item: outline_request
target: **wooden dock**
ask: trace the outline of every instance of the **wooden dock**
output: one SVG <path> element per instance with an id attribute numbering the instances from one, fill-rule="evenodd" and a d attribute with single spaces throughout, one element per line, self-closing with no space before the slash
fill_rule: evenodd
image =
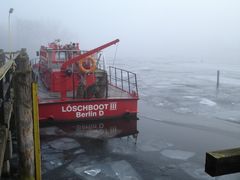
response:
<path id="1" fill-rule="evenodd" d="M 2 50 L 0 52 L 0 175 L 3 174 L 9 174 L 10 172 L 10 165 L 9 160 L 11 159 L 12 155 L 12 150 L 11 129 L 11 123 L 13 108 L 13 82 L 12 84 L 14 70 L 15 68 L 15 64 L 13 60 L 9 60 L 7 54 L 6 56 Z"/>
<path id="2" fill-rule="evenodd" d="M 2 50 L 0 50 L 0 180 L 3 176 L 7 176 L 11 175 L 11 168 L 10 160 L 12 157 L 13 152 L 12 139 L 12 132 L 14 132 L 15 139 L 17 146 L 16 152 L 19 160 L 18 163 L 18 175 L 17 179 L 32 179 L 41 180 L 40 160 L 41 162 L 40 153 L 40 145 L 38 119 L 38 107 L 36 87 L 34 84 L 32 76 L 32 70 L 26 50 L 25 48 L 17 52 L 6 53 Z"/>

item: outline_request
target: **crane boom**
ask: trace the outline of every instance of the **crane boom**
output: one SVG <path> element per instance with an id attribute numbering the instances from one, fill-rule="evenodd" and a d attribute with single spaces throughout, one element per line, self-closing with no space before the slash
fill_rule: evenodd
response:
<path id="1" fill-rule="evenodd" d="M 64 71 L 66 70 L 68 66 L 81 60 L 82 59 L 86 58 L 91 55 L 96 53 L 106 48 L 115 44 L 119 42 L 119 39 L 117 39 L 115 40 L 110 42 L 98 47 L 87 52 L 78 56 L 74 57 L 71 59 L 63 63 L 61 67 L 61 70 Z"/>

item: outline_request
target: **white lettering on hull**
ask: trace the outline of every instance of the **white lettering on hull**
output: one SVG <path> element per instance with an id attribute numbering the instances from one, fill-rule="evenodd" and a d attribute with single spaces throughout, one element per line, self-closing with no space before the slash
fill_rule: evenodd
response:
<path id="1" fill-rule="evenodd" d="M 97 104 L 93 105 L 76 105 L 70 106 L 72 105 L 62 106 L 61 110 L 62 108 L 62 112 L 74 112 L 89 111 L 100 111 L 107 110 L 109 105 L 110 104 Z"/>
<path id="2" fill-rule="evenodd" d="M 92 111 L 89 111 L 85 113 L 81 112 L 76 112 L 76 118 L 82 118 L 93 117 L 97 117 L 97 113 Z"/>
<path id="3" fill-rule="evenodd" d="M 101 117 L 105 115 L 107 111 L 116 111 L 117 109 L 117 102 L 112 102 L 108 103 L 100 104 L 96 104 L 78 105 L 73 105 L 69 104 L 66 106 L 61 106 L 61 111 L 64 113 L 69 113 L 74 112 L 77 119 L 78 118 Z"/>

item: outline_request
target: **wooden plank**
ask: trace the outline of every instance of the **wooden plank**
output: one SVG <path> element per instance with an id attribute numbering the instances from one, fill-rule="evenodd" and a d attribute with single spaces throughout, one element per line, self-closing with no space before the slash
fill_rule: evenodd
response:
<path id="1" fill-rule="evenodd" d="M 218 176 L 222 175 L 235 173 L 240 172 L 240 148 L 236 148 L 232 149 L 229 149 L 211 152 L 207 152 L 206 155 L 206 159 L 205 170 L 209 175 L 214 176 Z"/>
<path id="2" fill-rule="evenodd" d="M 5 126 L 1 126 L 0 129 L 0 180 L 1 178 L 2 170 L 3 166 L 4 158 L 6 146 L 7 141 L 8 137 L 7 128 L 6 130 Z"/>
<path id="3" fill-rule="evenodd" d="M 0 49 L 0 67 L 4 65 L 6 60 L 5 55 L 3 49 Z"/>
<path id="4" fill-rule="evenodd" d="M 34 138 L 34 142 L 35 160 L 35 179 L 37 180 L 41 180 L 41 158 L 40 141 L 40 137 L 39 124 L 39 120 L 38 103 L 38 95 L 37 90 L 38 88 L 37 83 L 32 83 L 32 89 L 33 107 L 33 116 Z"/>
<path id="5" fill-rule="evenodd" d="M 12 66 L 14 63 L 14 61 L 12 60 L 7 61 L 1 68 L 0 66 L 0 80 L 2 80 L 5 75 Z"/>
<path id="6" fill-rule="evenodd" d="M 3 84 L 3 80 L 0 80 L 0 124 L 4 123 L 4 118 L 5 120 L 4 115 L 5 115 L 4 110 L 4 91 L 3 87 L 4 89 Z"/>
<path id="7" fill-rule="evenodd" d="M 8 138 L 6 146 L 5 155 L 5 159 L 4 157 L 5 161 L 6 161 L 11 159 L 12 157 L 13 151 L 12 142 L 12 138 L 11 131 L 8 131 Z"/>
<path id="8" fill-rule="evenodd" d="M 5 55 L 6 59 L 10 60 L 10 54 L 12 56 L 11 59 L 14 60 L 16 59 L 21 52 L 22 51 L 18 51 L 14 52 L 5 52 Z"/>
<path id="9" fill-rule="evenodd" d="M 4 119 L 4 126 L 5 124 L 8 129 L 10 128 L 10 122 L 13 109 L 13 105 L 12 102 L 5 102 L 4 109 L 4 114 L 5 112 Z"/>

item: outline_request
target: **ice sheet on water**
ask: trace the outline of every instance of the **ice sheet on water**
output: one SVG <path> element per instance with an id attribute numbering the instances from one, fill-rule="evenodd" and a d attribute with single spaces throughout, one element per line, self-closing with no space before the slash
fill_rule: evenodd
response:
<path id="1" fill-rule="evenodd" d="M 164 103 L 160 103 L 162 102 L 158 103 L 157 102 L 156 106 L 164 106 Z"/>
<path id="2" fill-rule="evenodd" d="M 188 99 L 195 99 L 199 97 L 195 96 L 183 96 L 183 98 Z"/>
<path id="3" fill-rule="evenodd" d="M 240 178 L 240 173 L 236 173 L 238 174 L 234 174 L 226 175 L 218 177 L 218 179 L 216 180 L 239 180 Z"/>
<path id="4" fill-rule="evenodd" d="M 88 180 L 99 179 L 99 180 L 112 179 L 117 179 L 116 175 L 115 175 L 113 170 L 111 168 L 109 164 L 103 163 L 96 163 L 94 164 L 85 166 L 79 165 L 79 166 L 74 168 L 69 166 L 68 169 L 68 170 L 72 171 L 81 178 Z"/>
<path id="5" fill-rule="evenodd" d="M 124 160 L 116 161 L 106 161 L 91 163 L 82 163 L 76 160 L 68 166 L 67 169 L 73 172 L 78 175 L 82 178 L 89 180 L 96 179 L 103 179 L 101 180 L 110 179 L 129 180 L 141 180 L 141 178 L 137 172 L 135 170 L 128 162 Z"/>
<path id="6" fill-rule="evenodd" d="M 101 172 L 101 169 L 91 169 L 89 170 L 85 170 L 84 173 L 91 176 L 95 176 Z"/>
<path id="7" fill-rule="evenodd" d="M 217 112 L 215 115 L 216 118 L 232 122 L 238 122 L 239 124 L 240 120 L 239 118 L 240 116 L 240 112 L 237 110 L 224 110 L 226 111 Z"/>
<path id="8" fill-rule="evenodd" d="M 123 160 L 119 161 L 116 161 L 111 163 L 111 166 L 119 180 L 140 180 L 141 178 L 135 170 L 127 161 Z"/>
<path id="9" fill-rule="evenodd" d="M 149 140 L 147 141 L 140 141 L 137 145 L 137 149 L 142 151 L 145 152 L 149 152 L 160 151 L 162 150 L 173 146 L 173 144 L 167 142 L 156 140 Z"/>
<path id="10" fill-rule="evenodd" d="M 129 138 L 129 140 L 123 139 L 125 140 L 116 139 L 110 140 L 108 143 L 108 148 L 111 152 L 119 154 L 134 154 L 137 152 L 158 152 L 162 150 L 173 146 L 173 144 L 167 142 L 156 140 L 149 140 L 145 141 L 139 140 L 137 144 L 133 143 L 134 141 L 134 139 Z"/>
<path id="11" fill-rule="evenodd" d="M 41 145 L 41 149 L 42 155 L 41 154 L 42 160 L 42 170 L 43 174 L 49 171 L 59 167 L 60 166 L 64 165 L 64 164 L 69 162 L 71 159 L 66 156 L 60 148 L 60 150 L 58 149 L 52 148 L 51 145 L 46 143 Z M 78 150 L 80 150 L 79 148 Z"/>
<path id="12" fill-rule="evenodd" d="M 42 154 L 42 165 L 43 173 L 44 173 L 48 171 L 52 170 L 62 165 L 67 161 L 64 160 L 64 156 L 63 153 L 53 153 L 49 154 Z"/>
<path id="13" fill-rule="evenodd" d="M 185 107 L 182 107 L 174 109 L 175 112 L 184 114 L 187 113 L 191 113 L 192 112 L 189 108 Z"/>
<path id="14" fill-rule="evenodd" d="M 193 152 L 184 151 L 180 150 L 170 150 L 166 149 L 166 150 L 161 151 L 161 154 L 166 157 L 173 159 L 183 160 L 187 160 L 195 155 L 195 153 Z"/>
<path id="15" fill-rule="evenodd" d="M 72 154 L 76 154 L 74 155 L 84 153 L 86 151 L 83 149 L 79 149 L 77 150 Z"/>
<path id="16" fill-rule="evenodd" d="M 216 104 L 217 103 L 213 101 L 206 98 L 202 98 L 199 103 L 205 105 L 211 106 L 215 106 Z"/>
<path id="17" fill-rule="evenodd" d="M 184 164 L 180 164 L 180 168 L 192 177 L 197 179 L 206 180 L 213 180 L 216 178 L 213 178 L 206 174 L 203 168 L 201 168 L 203 167 L 199 165 L 194 163 L 182 163 Z"/>
<path id="18" fill-rule="evenodd" d="M 136 146 L 132 139 L 127 140 L 125 139 L 122 140 L 118 139 L 113 139 L 109 141 L 108 140 L 108 145 L 107 145 L 109 150 L 114 153 L 121 154 L 131 154 L 136 153 Z"/>
<path id="19" fill-rule="evenodd" d="M 77 156 L 71 163 L 71 164 L 68 165 L 67 169 L 72 170 L 70 171 L 74 171 L 76 168 L 83 167 L 88 165 L 92 165 L 89 163 L 91 162 L 90 158 L 86 155 L 85 154 L 81 154 Z"/>
<path id="20" fill-rule="evenodd" d="M 64 131 L 57 127 L 44 127 L 46 128 L 41 128 L 40 130 L 40 134 L 43 135 L 63 135 L 66 133 Z"/>
<path id="21" fill-rule="evenodd" d="M 57 139 L 49 142 L 47 143 L 53 148 L 58 150 L 62 150 L 63 151 L 72 149 L 80 147 L 80 145 L 76 140 L 69 138 L 59 138 L 61 139 Z"/>
<path id="22" fill-rule="evenodd" d="M 205 174 L 204 168 L 200 165 L 195 163 L 182 163 L 184 164 L 180 164 L 180 168 L 182 169 L 188 174 L 194 178 L 204 180 L 216 180 L 214 179 L 221 180 L 239 180 L 240 178 L 240 173 L 236 174 L 233 174 L 221 176 L 217 177 L 217 178 L 209 176 L 206 172 Z"/>

